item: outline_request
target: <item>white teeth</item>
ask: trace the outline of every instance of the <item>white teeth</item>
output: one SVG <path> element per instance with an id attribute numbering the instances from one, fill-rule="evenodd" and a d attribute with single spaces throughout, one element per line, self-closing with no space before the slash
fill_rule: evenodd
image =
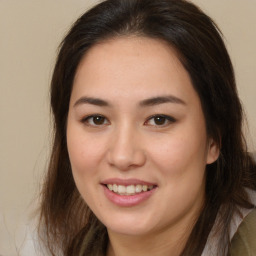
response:
<path id="1" fill-rule="evenodd" d="M 110 191 L 114 190 L 113 189 L 113 185 L 112 184 L 108 184 L 107 186 Z"/>
<path id="2" fill-rule="evenodd" d="M 118 187 L 115 183 L 113 186 L 113 190 L 114 192 L 118 192 Z"/>
<path id="3" fill-rule="evenodd" d="M 136 185 L 135 191 L 137 192 L 135 193 L 140 193 L 142 190 L 142 185 Z"/>
<path id="4" fill-rule="evenodd" d="M 126 193 L 126 189 L 125 186 L 121 185 L 118 185 L 118 192 L 119 194 L 123 194 Z"/>
<path id="5" fill-rule="evenodd" d="M 135 186 L 134 185 L 130 185 L 126 187 L 126 193 L 130 194 L 134 194 L 135 192 Z"/>
<path id="6" fill-rule="evenodd" d="M 107 184 L 107 187 L 109 190 L 121 195 L 134 195 L 134 194 L 148 191 L 152 190 L 154 187 L 153 185 L 149 186 L 145 185 L 128 185 L 128 186 L 113 184 Z"/>

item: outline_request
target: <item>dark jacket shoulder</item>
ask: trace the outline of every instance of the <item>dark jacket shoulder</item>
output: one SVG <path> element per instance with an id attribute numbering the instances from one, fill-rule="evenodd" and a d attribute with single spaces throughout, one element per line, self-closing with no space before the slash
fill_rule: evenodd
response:
<path id="1" fill-rule="evenodd" d="M 243 221 L 238 228 L 238 229 L 231 241 L 231 247 L 229 255 L 232 256 L 256 256 L 256 208 L 245 217 Z"/>

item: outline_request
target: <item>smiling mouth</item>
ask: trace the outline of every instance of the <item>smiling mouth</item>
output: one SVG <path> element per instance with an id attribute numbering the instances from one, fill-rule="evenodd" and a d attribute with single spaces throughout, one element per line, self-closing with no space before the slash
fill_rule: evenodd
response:
<path id="1" fill-rule="evenodd" d="M 157 187 L 153 185 L 147 186 L 149 185 L 143 185 L 139 184 L 135 185 L 131 185 L 125 186 L 126 185 L 109 184 L 105 184 L 106 187 L 111 191 L 116 194 L 126 196 L 130 196 L 142 193 L 149 191 L 150 191 L 155 188 Z"/>

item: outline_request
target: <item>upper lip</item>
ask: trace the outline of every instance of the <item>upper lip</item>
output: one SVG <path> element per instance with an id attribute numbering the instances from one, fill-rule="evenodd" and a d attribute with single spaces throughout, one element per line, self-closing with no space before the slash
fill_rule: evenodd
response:
<path id="1" fill-rule="evenodd" d="M 141 180 L 137 179 L 125 179 L 115 178 L 112 178 L 104 180 L 100 183 L 105 185 L 108 184 L 112 184 L 128 186 L 129 185 L 143 185 L 152 186 L 156 186 L 156 184 L 154 183 Z"/>

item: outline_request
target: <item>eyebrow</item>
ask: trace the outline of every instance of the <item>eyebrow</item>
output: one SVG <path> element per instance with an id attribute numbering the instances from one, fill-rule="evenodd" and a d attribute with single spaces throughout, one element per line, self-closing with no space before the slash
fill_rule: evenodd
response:
<path id="1" fill-rule="evenodd" d="M 166 103 L 173 103 L 185 105 L 187 104 L 181 99 L 175 96 L 171 95 L 168 96 L 162 96 L 150 98 L 143 100 L 139 103 L 139 106 L 144 107 L 149 106 L 153 106 Z M 89 97 L 87 97 L 85 96 L 80 98 L 75 102 L 74 107 L 75 107 L 82 104 L 88 104 L 105 107 L 110 107 L 111 105 L 111 104 L 104 100 L 99 98 Z"/>
<path id="2" fill-rule="evenodd" d="M 74 107 L 82 104 L 89 104 L 99 106 L 110 106 L 110 104 L 106 101 L 98 98 L 88 97 L 82 97 L 76 101 L 74 105 Z"/>
<path id="3" fill-rule="evenodd" d="M 144 107 L 145 106 L 153 106 L 166 103 L 173 103 L 185 105 L 187 104 L 181 99 L 175 96 L 171 95 L 167 96 L 163 96 L 155 97 L 147 99 L 144 100 L 139 103 L 139 105 Z"/>

